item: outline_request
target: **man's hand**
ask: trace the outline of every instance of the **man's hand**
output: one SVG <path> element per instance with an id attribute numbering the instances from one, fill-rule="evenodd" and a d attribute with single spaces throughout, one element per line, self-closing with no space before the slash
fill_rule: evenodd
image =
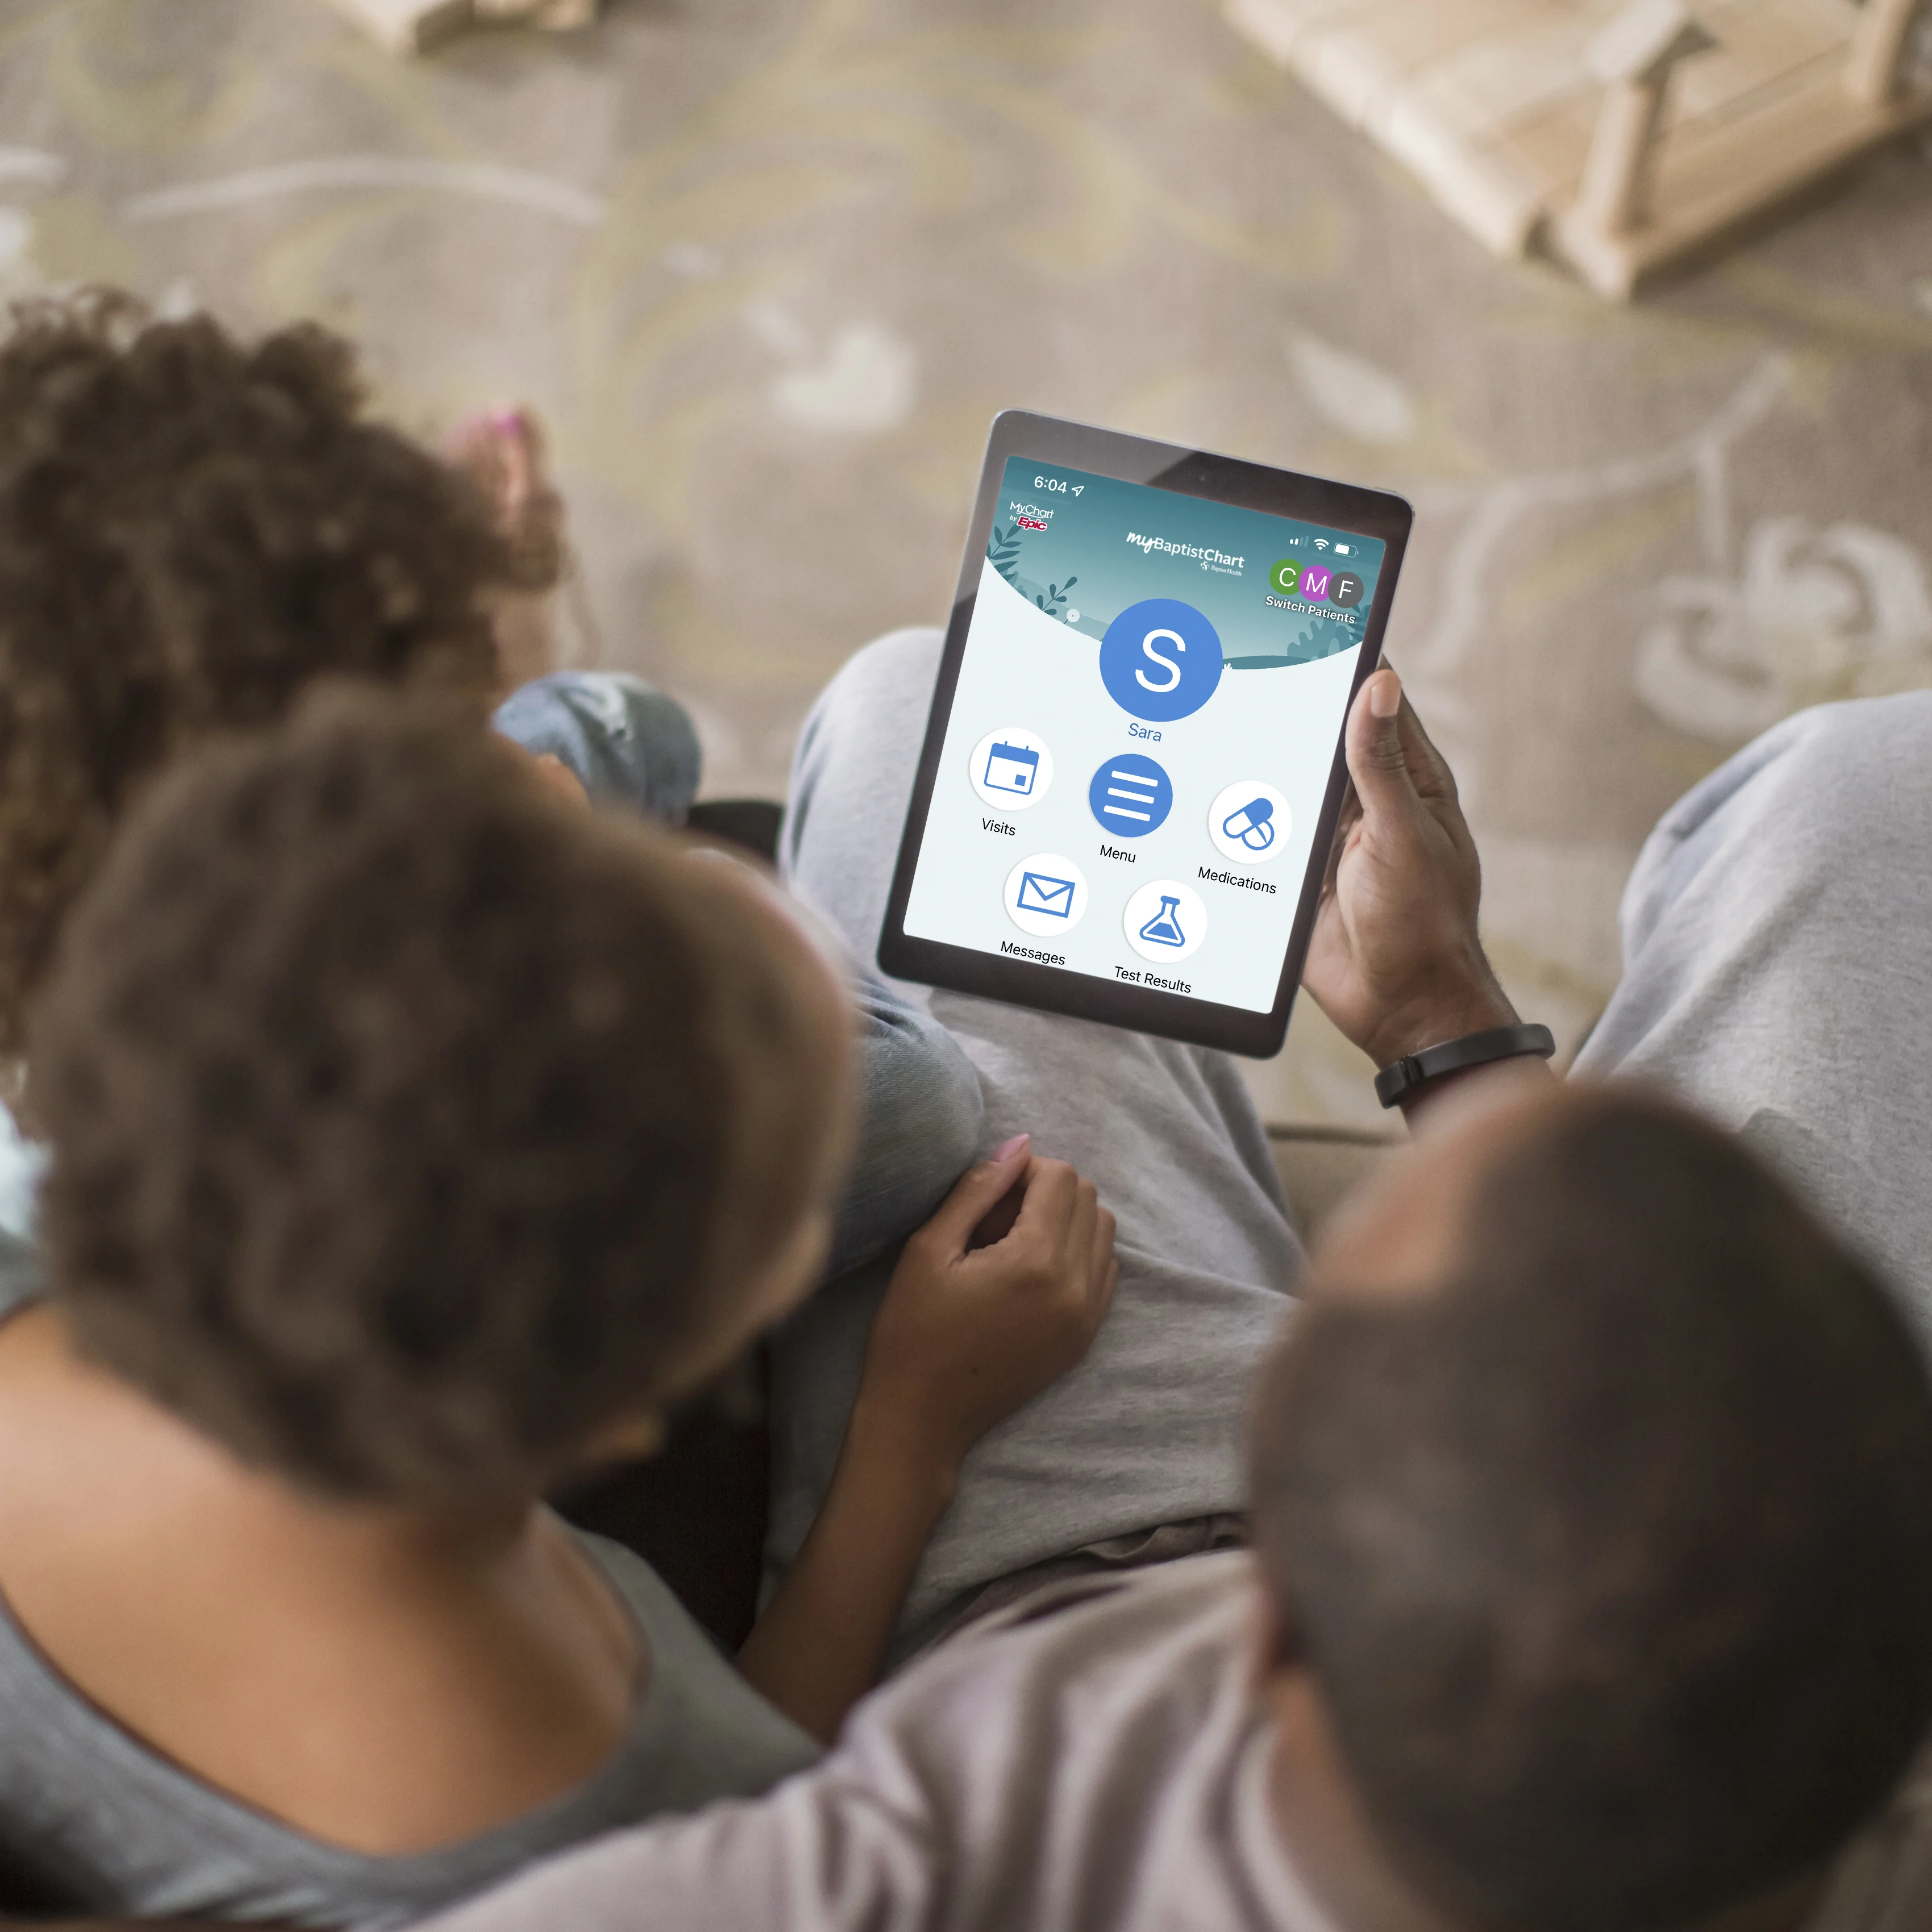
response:
<path id="1" fill-rule="evenodd" d="M 908 1240 L 874 1322 L 853 1429 L 891 1438 L 899 1455 L 913 1454 L 952 1469 L 984 1432 L 1076 1365 L 1093 1341 L 1118 1282 L 1114 1214 L 1099 1204 L 1094 1186 L 1064 1162 L 1033 1158 L 1024 1138 L 971 1168 L 929 1221 Z M 1010 1228 L 987 1245 L 973 1246 L 976 1230 L 1017 1190 L 1022 1198 Z"/>
<path id="2" fill-rule="evenodd" d="M 1444 1040 L 1515 1022 L 1516 1016 L 1482 950 L 1478 932 L 1480 866 L 1449 769 L 1426 735 L 1394 671 L 1384 664 L 1364 684 L 1347 724 L 1344 748 L 1352 782 L 1338 829 L 1304 974 L 1306 986 L 1336 1027 L 1380 1065 Z"/>

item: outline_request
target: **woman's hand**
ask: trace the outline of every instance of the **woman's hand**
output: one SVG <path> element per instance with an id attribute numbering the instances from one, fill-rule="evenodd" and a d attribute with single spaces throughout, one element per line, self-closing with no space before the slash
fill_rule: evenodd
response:
<path id="1" fill-rule="evenodd" d="M 852 1704 L 872 1684 L 927 1540 L 953 1496 L 961 1460 L 980 1436 L 1079 1361 L 1096 1333 L 1118 1282 L 1114 1215 L 1099 1205 L 1094 1187 L 1064 1162 L 1032 1158 L 1027 1136 L 1018 1137 L 968 1172 L 930 1220 L 908 1240 L 874 1322 L 860 1390 L 830 1492 L 796 1559 L 738 1658 L 742 1674 L 803 1727 L 829 1742 Z"/>
<path id="2" fill-rule="evenodd" d="M 1020 1136 L 970 1170 L 928 1222 L 908 1240 L 874 1322 L 853 1428 L 888 1436 L 899 1455 L 917 1456 L 933 1468 L 952 1470 L 985 1432 L 1065 1373 L 1083 1357 L 1097 1331 L 1118 1282 L 1114 1214 L 1099 1204 L 1096 1189 L 1065 1162 L 1032 1157 L 1028 1137 Z M 987 1246 L 974 1246 L 975 1232 L 998 1210 L 1003 1220 L 1016 1193 L 1019 1204 L 1009 1228 Z"/>
<path id="3" fill-rule="evenodd" d="M 1448 767 L 1429 740 L 1393 671 L 1384 664 L 1364 683 L 1348 719 L 1344 747 L 1352 783 L 1340 824 L 1304 976 L 1308 989 L 1341 1032 L 1381 1065 L 1450 1039 L 1514 1023 L 1516 1016 L 1484 955 L 1478 933 L 1480 864 Z"/>

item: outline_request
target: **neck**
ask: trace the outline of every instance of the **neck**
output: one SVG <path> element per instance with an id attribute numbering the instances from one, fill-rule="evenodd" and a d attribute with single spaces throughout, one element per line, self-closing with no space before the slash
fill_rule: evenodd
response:
<path id="1" fill-rule="evenodd" d="M 512 1558 L 528 1538 L 538 1510 L 533 1496 L 508 1494 L 438 1508 L 331 1496 L 247 1462 L 112 1372 L 80 1354 L 58 1310 L 46 1304 L 26 1311 L 0 1330 L 0 1406 L 9 1418 L 0 1436 L 42 1447 L 33 1460 L 40 1481 L 68 1492 L 92 1514 L 150 1510 L 170 1500 L 207 1522 L 224 1522 L 284 1546 L 308 1543 L 336 1564 L 452 1570 L 489 1569 Z"/>
<path id="2" fill-rule="evenodd" d="M 1336 1925 L 1348 1932 L 1462 1932 L 1420 1898 L 1388 1865 L 1376 1844 L 1352 1784 L 1344 1771 L 1329 1718 L 1311 1673 L 1302 1668 L 1277 1669 L 1267 1681 L 1264 1694 L 1274 1716 L 1276 1734 L 1270 1780 L 1274 1819 L 1294 1868 Z"/>

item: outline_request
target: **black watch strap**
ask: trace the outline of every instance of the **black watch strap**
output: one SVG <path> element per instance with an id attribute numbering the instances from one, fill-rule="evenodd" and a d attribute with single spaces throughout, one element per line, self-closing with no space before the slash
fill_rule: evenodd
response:
<path id="1" fill-rule="evenodd" d="M 1556 1046 L 1551 1030 L 1543 1024 L 1517 1024 L 1467 1035 L 1397 1059 L 1378 1072 L 1374 1084 L 1378 1098 L 1384 1108 L 1395 1106 L 1428 1084 L 1445 1076 L 1504 1059 L 1533 1055 L 1548 1059 L 1554 1054 Z"/>

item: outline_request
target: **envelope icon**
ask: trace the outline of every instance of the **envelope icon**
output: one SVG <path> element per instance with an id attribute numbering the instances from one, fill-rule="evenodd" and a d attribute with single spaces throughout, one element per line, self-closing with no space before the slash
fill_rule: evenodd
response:
<path id="1" fill-rule="evenodd" d="M 1018 910 L 1070 917 L 1073 908 L 1076 882 L 1029 871 L 1022 873 L 1016 907 Z"/>

